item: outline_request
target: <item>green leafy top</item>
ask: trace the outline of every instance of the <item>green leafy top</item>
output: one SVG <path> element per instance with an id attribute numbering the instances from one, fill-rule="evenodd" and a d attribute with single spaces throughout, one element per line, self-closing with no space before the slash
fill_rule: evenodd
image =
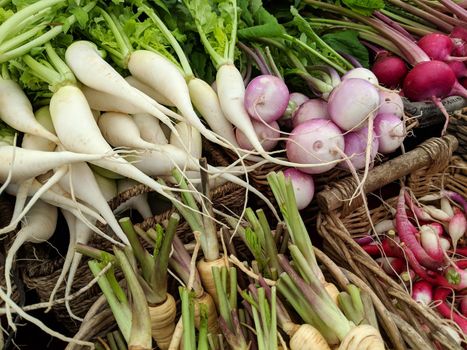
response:
<path id="1" fill-rule="evenodd" d="M 372 15 L 374 11 L 383 9 L 385 5 L 383 0 L 342 0 L 343 3 L 352 10 L 362 15 L 368 16 Z"/>
<path id="2" fill-rule="evenodd" d="M 217 67 L 229 63 L 233 63 L 237 31 L 237 0 L 185 0 L 184 3 L 194 20 L 196 27 L 206 51 L 210 55 L 213 62 Z"/>
<path id="3" fill-rule="evenodd" d="M 361 63 L 363 67 L 368 68 L 369 66 L 369 55 L 368 51 L 364 45 L 358 40 L 358 32 L 353 30 L 344 30 L 323 35 L 322 38 L 326 43 L 336 51 L 345 53 L 353 56 Z"/>
<path id="4" fill-rule="evenodd" d="M 14 140 L 15 130 L 7 125 L 1 121 L 0 122 L 0 144 L 14 145 L 13 144 Z"/>

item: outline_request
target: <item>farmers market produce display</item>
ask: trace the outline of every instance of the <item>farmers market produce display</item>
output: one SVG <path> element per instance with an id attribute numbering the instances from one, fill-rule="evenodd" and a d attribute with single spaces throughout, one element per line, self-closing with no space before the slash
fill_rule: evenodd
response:
<path id="1" fill-rule="evenodd" d="M 1 321 L 0 344 L 6 349 L 21 341 L 23 323 L 57 339 L 58 348 L 135 349 L 362 349 L 462 349 L 467 345 L 466 252 L 466 163 L 461 160 L 451 161 L 452 152 L 466 136 L 450 114 L 462 115 L 467 95 L 467 4 L 459 0 L 286 1 L 236 0 L 0 0 L 0 201 L 9 208 L 0 213 L 3 269 L 0 277 Z M 330 179 L 343 179 L 344 186 L 353 183 L 339 200 L 349 206 L 358 201 L 369 231 L 338 242 L 313 233 L 331 231 L 321 213 L 317 222 L 315 193 L 337 194 Z M 428 167 L 437 157 L 421 160 L 419 153 L 437 143 L 449 145 L 442 171 L 447 174 L 456 163 L 458 188 L 446 188 L 445 180 L 421 195 L 405 179 L 403 158 Z M 397 312 L 396 300 L 363 274 L 347 256 L 353 248 L 378 271 L 378 278 L 393 284 L 423 317 Z M 375 207 L 369 192 L 378 197 L 382 187 L 399 178 L 401 182 L 396 202 L 385 205 L 388 214 L 381 220 L 371 214 Z M 422 143 L 426 125 L 437 125 L 430 133 L 437 138 L 410 150 L 409 142 Z M 375 174 L 385 169 L 399 175 L 374 187 Z M 51 270 L 32 284 L 40 255 Z M 30 302 L 24 284 L 37 292 L 40 303 Z M 58 322 L 45 321 L 40 313 L 52 311 Z M 64 331 L 55 327 L 66 319 Z M 335 217 L 344 220 L 349 212 Z"/>

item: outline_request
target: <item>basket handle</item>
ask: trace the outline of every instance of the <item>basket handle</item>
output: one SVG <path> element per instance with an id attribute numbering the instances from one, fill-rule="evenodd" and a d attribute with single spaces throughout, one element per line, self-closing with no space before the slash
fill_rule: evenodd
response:
<path id="1" fill-rule="evenodd" d="M 432 138 L 422 143 L 412 150 L 404 154 L 386 162 L 370 170 L 363 189 L 365 194 L 374 191 L 398 179 L 424 167 L 428 166 L 437 168 L 433 172 L 447 165 L 451 156 L 453 151 L 457 149 L 458 145 L 458 141 L 453 135 L 449 135 L 439 138 Z M 325 214 L 340 208 L 346 204 L 358 185 L 354 178 L 350 176 L 334 183 L 328 186 L 322 191 L 317 194 L 317 201 L 320 208 Z"/>

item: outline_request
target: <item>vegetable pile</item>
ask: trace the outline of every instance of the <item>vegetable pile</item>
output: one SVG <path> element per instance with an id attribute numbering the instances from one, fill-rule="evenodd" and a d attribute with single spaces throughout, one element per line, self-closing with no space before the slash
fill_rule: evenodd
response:
<path id="1" fill-rule="evenodd" d="M 354 285 L 332 261 L 314 247 L 299 211 L 309 206 L 314 196 L 316 179 L 325 179 L 329 171 L 338 167 L 357 179 L 360 184 L 350 200 L 362 192 L 369 170 L 380 158 L 401 150 L 408 132 L 403 97 L 415 101 L 432 100 L 443 109 L 440 99 L 452 95 L 465 96 L 466 12 L 464 4 L 442 0 L 429 10 L 423 0 L 409 4 L 395 0 L 367 2 L 345 1 L 341 4 L 308 0 L 292 4 L 263 4 L 261 0 L 150 0 L 0 0 L 0 192 L 15 196 L 12 218 L 0 233 L 13 239 L 6 253 L 4 274 L 6 290 L 0 290 L 9 329 L 17 331 L 14 313 L 58 339 L 78 345 L 118 349 L 185 348 L 211 349 L 292 348 L 384 349 L 385 345 L 369 294 Z M 101 344 L 68 337 L 51 329 L 13 301 L 12 270 L 22 267 L 19 261 L 23 245 L 47 242 L 64 231 L 68 231 L 63 265 L 43 309 L 64 302 L 69 316 L 78 322 L 88 321 L 71 307 L 79 267 L 86 261 L 112 312 L 119 330 L 108 334 Z M 404 256 L 421 281 L 435 286 L 433 299 L 447 299 L 446 288 L 463 291 L 465 282 L 462 260 L 447 256 L 450 252 L 464 256 L 465 208 L 450 205 L 447 192 L 441 192 L 440 209 L 428 205 L 420 209 L 406 192 L 401 193 L 395 226 L 404 247 L 395 248 L 383 239 L 381 246 L 394 264 L 402 265 Z M 242 213 L 214 208 L 209 190 L 228 183 L 246 189 Z M 282 171 L 267 176 L 274 199 L 253 186 L 249 176 L 266 164 L 281 167 Z M 150 201 L 145 191 L 113 209 L 110 201 L 142 185 L 156 193 L 157 201 Z M 132 222 L 152 217 L 169 206 L 174 210 L 168 220 L 145 230 Z M 227 166 L 219 166 L 204 148 L 203 143 L 223 149 L 229 157 Z M 186 223 L 195 237 L 189 242 L 176 231 Z M 257 210 L 248 195 L 253 194 L 267 211 Z M 378 243 L 363 242 L 370 253 L 380 250 Z M 437 308 L 444 317 L 451 306 L 442 302 Z M 324 272 L 318 264 L 317 254 L 328 262 Z M 327 280 L 327 272 L 340 283 L 339 288 Z M 94 246 L 97 235 L 108 245 Z M 457 309 L 464 313 L 466 303 L 461 301 Z M 244 257 L 236 253 L 239 246 L 245 248 Z M 407 215 L 405 204 L 409 204 L 413 218 Z M 465 201 L 454 193 L 451 201 Z M 461 320 L 453 318 L 465 333 Z M 57 297 L 64 285 L 63 299 Z"/>

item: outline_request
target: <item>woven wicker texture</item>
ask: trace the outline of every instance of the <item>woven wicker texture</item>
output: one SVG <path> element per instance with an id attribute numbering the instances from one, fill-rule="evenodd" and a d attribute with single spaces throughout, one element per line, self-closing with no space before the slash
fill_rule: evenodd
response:
<path id="1" fill-rule="evenodd" d="M 367 234 L 371 228 L 370 222 L 364 209 L 360 206 L 349 205 L 343 198 L 348 198 L 355 188 L 355 180 L 346 179 L 330 186 L 320 196 L 320 206 L 327 206 L 318 218 L 318 231 L 323 238 L 326 253 L 339 264 L 351 271 L 371 287 L 383 304 L 385 312 L 389 312 L 399 316 L 392 317 L 392 322 L 398 322 L 402 320 L 411 325 L 416 332 L 432 341 L 439 340 L 446 350 L 458 348 L 443 336 L 443 332 L 440 327 L 442 320 L 434 311 L 415 302 L 405 290 L 382 270 L 376 262 L 352 239 Z M 458 157 L 450 156 L 457 145 L 457 140 L 451 136 L 441 138 L 431 139 L 405 155 L 392 160 L 393 174 L 387 174 L 387 164 L 375 168 L 370 172 L 368 180 L 373 187 L 380 188 L 391 183 L 398 177 L 408 175 L 407 184 L 416 196 L 420 196 L 438 191 L 442 188 L 455 190 L 466 196 L 467 177 L 466 164 Z M 394 190 L 390 198 L 384 198 L 385 202 L 370 210 L 371 218 L 374 223 L 392 217 L 389 206 L 395 206 Z M 392 339 L 392 345 L 398 349 L 406 348 L 404 344 L 396 344 L 396 339 Z M 409 345 L 408 335 L 401 329 L 402 335 Z M 422 331 L 421 324 L 426 325 L 431 331 Z M 366 196 L 370 200 L 375 196 Z M 376 190 L 372 187 L 367 192 Z M 410 162 L 415 158 L 414 165 Z M 386 177 L 380 174 L 386 172 Z"/>
<path id="2" fill-rule="evenodd" d="M 467 162 L 467 108 L 464 108 L 463 110 L 455 112 L 450 118 L 450 122 L 448 126 L 448 133 L 452 134 L 457 138 L 459 142 L 459 146 L 456 152 L 458 154 Z"/>

